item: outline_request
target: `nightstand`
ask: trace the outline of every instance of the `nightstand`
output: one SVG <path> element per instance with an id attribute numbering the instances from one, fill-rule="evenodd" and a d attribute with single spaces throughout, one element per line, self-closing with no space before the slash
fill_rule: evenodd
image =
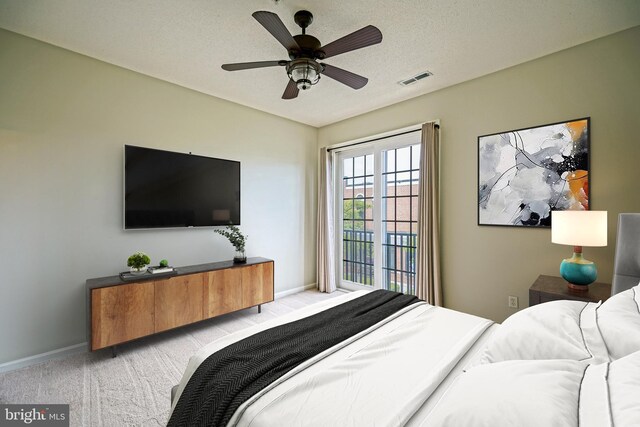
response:
<path id="1" fill-rule="evenodd" d="M 588 291 L 584 292 L 578 291 L 573 291 L 567 287 L 567 282 L 560 277 L 552 276 L 540 275 L 529 290 L 529 306 L 556 300 L 572 300 L 588 302 L 597 302 L 602 300 L 603 302 L 611 296 L 611 285 L 609 284 L 595 282 L 588 286 Z"/>

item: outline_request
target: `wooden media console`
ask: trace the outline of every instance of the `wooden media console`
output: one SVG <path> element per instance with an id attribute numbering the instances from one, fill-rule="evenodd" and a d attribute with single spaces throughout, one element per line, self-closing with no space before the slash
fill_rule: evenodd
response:
<path id="1" fill-rule="evenodd" d="M 124 281 L 118 276 L 90 279 L 86 281 L 89 344 L 92 351 L 105 348 L 242 309 L 261 305 L 274 300 L 274 261 L 263 258 L 249 258 L 246 263 L 238 264 L 228 261 L 176 268 L 178 274 L 163 277 L 147 274 L 133 281 Z"/>

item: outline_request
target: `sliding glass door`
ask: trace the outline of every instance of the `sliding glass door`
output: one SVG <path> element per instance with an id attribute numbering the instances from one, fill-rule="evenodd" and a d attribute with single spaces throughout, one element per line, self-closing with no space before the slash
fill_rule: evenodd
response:
<path id="1" fill-rule="evenodd" d="M 335 193 L 336 203 L 336 239 L 338 275 L 337 280 L 338 286 L 349 290 L 366 289 L 388 289 L 415 295 L 417 231 L 420 131 L 415 131 L 338 151 L 336 159 Z"/>

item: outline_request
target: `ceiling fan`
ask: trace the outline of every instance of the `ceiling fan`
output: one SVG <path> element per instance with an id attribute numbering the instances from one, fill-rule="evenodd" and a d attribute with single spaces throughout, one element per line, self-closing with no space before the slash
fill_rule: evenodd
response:
<path id="1" fill-rule="evenodd" d="M 306 28 L 313 22 L 313 16 L 311 12 L 302 10 L 295 13 L 294 18 L 296 24 L 302 28 L 302 34 L 292 36 L 278 16 L 274 13 L 266 11 L 256 11 L 251 15 L 287 49 L 290 60 L 280 60 L 225 64 L 221 67 L 227 71 L 233 71 L 276 66 L 284 66 L 290 79 L 281 99 L 292 99 L 297 97 L 300 90 L 308 90 L 319 81 L 321 75 L 325 75 L 354 89 L 359 89 L 365 86 L 368 82 L 367 78 L 348 71 L 319 61 L 344 53 L 376 44 L 382 42 L 382 35 L 379 29 L 371 25 L 365 27 L 323 46 L 318 39 L 306 33 Z"/>

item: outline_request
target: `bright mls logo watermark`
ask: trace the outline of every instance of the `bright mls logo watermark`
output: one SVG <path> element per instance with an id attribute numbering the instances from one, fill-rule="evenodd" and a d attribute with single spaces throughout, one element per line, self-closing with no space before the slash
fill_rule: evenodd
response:
<path id="1" fill-rule="evenodd" d="M 69 404 L 52 404 L 48 405 L 44 404 L 0 404 L 0 427 L 4 427 L 25 426 L 25 425 L 43 427 L 69 427 Z"/>

